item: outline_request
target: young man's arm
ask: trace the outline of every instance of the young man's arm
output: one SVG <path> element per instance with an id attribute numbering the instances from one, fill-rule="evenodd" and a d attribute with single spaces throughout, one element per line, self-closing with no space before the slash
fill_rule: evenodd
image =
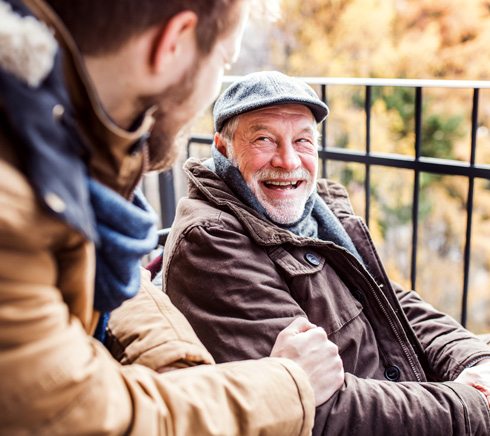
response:
<path id="1" fill-rule="evenodd" d="M 160 372 L 168 370 L 193 366 L 200 364 L 209 364 L 214 363 L 214 359 L 202 344 L 185 318 L 172 304 L 167 295 L 151 283 L 149 271 L 142 269 L 140 290 L 135 297 L 125 302 L 117 309 L 111 313 L 108 326 L 106 344 L 114 357 L 124 365 L 138 363 Z"/>
<path id="2" fill-rule="evenodd" d="M 123 366 L 116 361 L 99 342 L 88 336 L 82 324 L 83 310 L 76 317 L 70 308 L 85 307 L 89 320 L 91 311 L 90 296 L 69 292 L 71 282 L 74 290 L 79 280 L 93 281 L 93 265 L 73 262 L 80 253 L 93 253 L 93 247 L 77 234 L 41 211 L 31 189 L 19 172 L 0 159 L 0 174 L 4 182 L 0 192 L 0 429 L 5 434 L 54 434 L 221 435 L 309 435 L 313 421 L 314 397 L 307 375 L 294 363 L 286 359 L 271 359 L 227 365 L 207 365 L 160 374 L 138 364 Z M 60 267 L 64 270 L 63 294 L 59 287 Z"/>

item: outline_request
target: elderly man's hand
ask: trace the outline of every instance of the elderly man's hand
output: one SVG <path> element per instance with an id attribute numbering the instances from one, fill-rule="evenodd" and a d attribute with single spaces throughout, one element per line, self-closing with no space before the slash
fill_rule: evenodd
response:
<path id="1" fill-rule="evenodd" d="M 314 391 L 316 407 L 326 401 L 343 385 L 344 379 L 344 373 L 343 364 L 338 352 L 338 347 L 332 342 L 328 340 L 326 332 L 322 329 L 312 324 L 305 318 L 300 317 L 295 319 L 289 326 L 279 333 L 271 353 L 271 357 L 279 357 L 288 358 L 300 365 L 307 374 Z"/>
<path id="2" fill-rule="evenodd" d="M 490 408 L 490 357 L 489 359 L 485 359 L 479 362 L 474 366 L 470 368 L 465 369 L 454 381 L 465 384 L 472 386 L 480 391 L 485 397 Z"/>

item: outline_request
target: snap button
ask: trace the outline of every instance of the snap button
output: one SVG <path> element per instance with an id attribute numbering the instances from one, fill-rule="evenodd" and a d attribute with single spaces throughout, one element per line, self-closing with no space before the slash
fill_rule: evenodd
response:
<path id="1" fill-rule="evenodd" d="M 57 104 L 53 107 L 52 111 L 53 119 L 59 122 L 62 120 L 65 110 L 65 109 L 61 104 Z"/>
<path id="2" fill-rule="evenodd" d="M 361 291 L 357 289 L 353 291 L 352 290 L 352 294 L 354 298 L 360 302 L 362 299 L 363 295 Z"/>
<path id="3" fill-rule="evenodd" d="M 66 204 L 65 203 L 57 194 L 53 193 L 49 193 L 45 195 L 44 199 L 47 205 L 55 212 L 60 213 L 64 212 L 66 208 Z"/>
<path id="4" fill-rule="evenodd" d="M 387 380 L 395 382 L 399 380 L 401 375 L 400 369 L 396 366 L 393 365 L 386 368 L 384 375 Z"/>
<path id="5" fill-rule="evenodd" d="M 314 266 L 318 266 L 320 263 L 319 259 L 317 257 L 310 253 L 307 253 L 305 256 L 305 258 L 310 264 Z"/>

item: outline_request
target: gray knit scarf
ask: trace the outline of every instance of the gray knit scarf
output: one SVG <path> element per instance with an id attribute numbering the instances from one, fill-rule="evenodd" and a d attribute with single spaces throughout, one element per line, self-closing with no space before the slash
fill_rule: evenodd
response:
<path id="1" fill-rule="evenodd" d="M 265 209 L 252 192 L 246 183 L 237 167 L 231 164 L 229 160 L 218 151 L 213 144 L 212 151 L 212 157 L 203 163 L 205 166 L 218 175 L 237 196 L 242 202 L 256 211 L 267 220 L 272 222 L 279 227 L 292 232 L 298 236 L 316 238 L 326 241 L 330 241 L 349 250 L 362 264 L 363 262 L 351 239 L 337 218 L 315 190 L 306 202 L 304 213 L 299 220 L 291 224 L 286 225 L 277 223 L 272 220 Z"/>

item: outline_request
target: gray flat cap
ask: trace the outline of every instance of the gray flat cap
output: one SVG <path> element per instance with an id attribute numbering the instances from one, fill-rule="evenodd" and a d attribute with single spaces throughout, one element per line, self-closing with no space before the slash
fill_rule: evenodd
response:
<path id="1" fill-rule="evenodd" d="M 237 115 L 265 107 L 284 104 L 301 104 L 307 106 L 312 112 L 318 124 L 330 113 L 327 105 L 321 101 L 313 89 L 301 80 L 290 77 L 275 71 L 267 71 L 249 74 L 232 83 L 221 95 L 216 102 L 213 111 L 215 131 L 219 132 L 227 120 Z"/>

